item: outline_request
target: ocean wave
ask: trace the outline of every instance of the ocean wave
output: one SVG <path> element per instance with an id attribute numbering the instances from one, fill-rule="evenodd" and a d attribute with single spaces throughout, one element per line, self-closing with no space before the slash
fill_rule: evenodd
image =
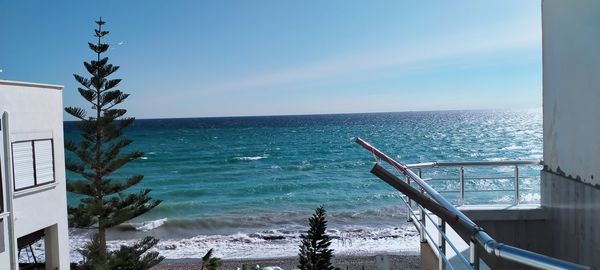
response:
<path id="1" fill-rule="evenodd" d="M 214 248 L 215 256 L 225 259 L 236 259 L 285 257 L 296 256 L 301 235 L 306 229 L 292 228 L 288 229 L 276 229 L 247 233 L 240 233 L 209 235 L 198 235 L 191 237 L 175 239 L 163 238 L 153 250 L 157 251 L 168 259 L 201 258 L 210 248 Z M 354 226 L 330 227 L 327 232 L 333 239 L 331 247 L 338 255 L 369 255 L 381 253 L 393 254 L 418 253 L 419 240 L 418 233 L 411 225 L 405 224 L 401 226 L 376 227 L 366 226 Z M 75 251 L 89 241 L 84 237 L 71 235 L 71 253 L 72 261 L 80 261 L 82 256 Z M 111 240 L 107 242 L 108 249 L 114 250 L 123 245 L 131 245 L 135 240 Z"/>
<path id="2" fill-rule="evenodd" d="M 172 237 L 182 233 L 187 235 L 191 232 L 201 232 L 217 234 L 226 234 L 241 230 L 245 230 L 259 228 L 268 228 L 277 225 L 287 226 L 292 225 L 299 225 L 306 222 L 307 214 L 301 214 L 293 212 L 285 212 L 277 214 L 248 216 L 240 215 L 224 217 L 174 218 L 167 218 L 151 221 L 149 222 L 159 226 L 152 227 L 152 225 L 145 226 L 146 222 L 137 223 L 131 225 L 137 229 L 145 228 L 159 236 L 165 236 Z M 156 221 L 161 221 L 158 225 Z"/>
<path id="3" fill-rule="evenodd" d="M 275 226 L 291 229 L 306 227 L 307 218 L 311 215 L 311 211 L 283 211 L 250 215 L 243 213 L 231 213 L 230 215 L 217 217 L 211 216 L 206 216 L 191 218 L 159 218 L 147 221 L 143 221 L 120 226 L 118 230 L 122 236 L 129 234 L 133 231 L 144 232 L 149 232 L 158 237 L 169 237 L 188 236 L 192 234 L 200 232 L 208 234 L 229 234 L 241 231 L 248 231 L 271 228 Z M 357 224 L 372 224 L 374 222 L 381 225 L 389 225 L 396 224 L 403 221 L 406 215 L 406 208 L 399 206 L 392 206 L 376 209 L 369 209 L 349 211 L 332 211 L 328 212 L 328 221 L 332 226 L 341 227 Z M 294 193 L 282 195 L 292 198 L 296 196 Z"/>
<path id="4" fill-rule="evenodd" d="M 268 155 L 264 155 L 262 156 L 247 156 L 237 157 L 233 157 L 233 160 L 240 161 L 255 161 L 268 158 Z"/>
<path id="5" fill-rule="evenodd" d="M 165 224 L 168 220 L 167 218 L 163 218 L 161 219 L 150 221 L 145 222 L 140 226 L 135 227 L 136 230 L 141 231 L 147 231 L 152 230 L 161 226 Z"/>

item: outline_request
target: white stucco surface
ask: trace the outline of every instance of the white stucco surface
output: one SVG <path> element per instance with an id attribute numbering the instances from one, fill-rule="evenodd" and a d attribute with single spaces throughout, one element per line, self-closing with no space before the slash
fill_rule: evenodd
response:
<path id="1" fill-rule="evenodd" d="M 556 173 L 559 167 L 566 175 L 575 178 L 579 177 L 584 182 L 596 185 L 600 185 L 600 0 L 579 0 L 575 1 L 553 0 L 544 0 L 542 4 L 543 22 L 543 75 L 544 161 L 547 166 Z"/>
<path id="2" fill-rule="evenodd" d="M 69 256 L 66 193 L 64 162 L 63 123 L 62 87 L 58 86 L 46 85 L 25 84 L 16 82 L 0 81 L 0 113 L 8 112 L 9 127 L 8 131 L 10 142 L 23 140 L 53 139 L 53 149 L 55 174 L 54 175 L 55 183 L 14 193 L 13 206 L 15 239 L 41 229 L 47 228 L 46 233 L 57 234 L 49 237 L 58 241 L 57 250 L 52 250 L 46 255 L 47 269 L 69 269 Z M 3 179 L 11 180 L 10 167 L 2 163 Z M 0 269 L 7 269 L 5 264 L 8 260 L 1 260 Z M 11 157 L 6 157 L 10 163 Z M 7 188 L 3 188 L 6 195 Z"/>

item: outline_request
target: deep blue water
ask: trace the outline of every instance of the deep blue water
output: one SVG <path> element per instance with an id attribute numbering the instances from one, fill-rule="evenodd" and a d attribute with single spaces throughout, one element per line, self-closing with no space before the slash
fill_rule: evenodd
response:
<path id="1" fill-rule="evenodd" d="M 254 231 L 303 223 L 314 208 L 322 204 L 328 209 L 332 226 L 351 224 L 379 226 L 400 222 L 404 209 L 399 202 L 399 194 L 369 173 L 374 161 L 373 156 L 353 142 L 356 137 L 362 137 L 402 162 L 494 160 L 503 159 L 540 159 L 542 155 L 542 118 L 540 110 L 518 111 L 457 111 L 285 116 L 138 120 L 126 131 L 125 136 L 135 141 L 131 148 L 145 152 L 144 158 L 132 162 L 120 171 L 118 175 L 143 174 L 145 179 L 137 188 L 152 188 L 152 197 L 163 200 L 162 205 L 135 221 L 139 222 L 167 218 L 169 223 L 163 230 L 189 235 Z M 71 123 L 65 123 L 66 139 L 77 139 L 77 132 Z M 487 200 L 505 201 L 507 194 L 492 193 L 485 195 Z M 77 201 L 70 196 L 70 203 Z"/>

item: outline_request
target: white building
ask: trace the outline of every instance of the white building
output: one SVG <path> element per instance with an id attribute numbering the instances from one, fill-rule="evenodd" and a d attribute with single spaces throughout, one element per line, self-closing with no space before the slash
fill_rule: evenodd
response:
<path id="1" fill-rule="evenodd" d="M 1 117 L 0 147 L 0 269 L 18 269 L 18 259 L 19 247 L 25 247 L 32 241 L 42 238 L 44 242 L 44 250 L 46 269 L 69 269 L 69 249 L 63 135 L 63 121 L 62 86 L 0 80 L 0 111 Z"/>
<path id="2" fill-rule="evenodd" d="M 543 115 L 544 159 L 545 169 L 541 172 L 542 180 L 541 192 L 542 206 L 549 211 L 548 229 L 548 254 L 563 259 L 600 268 L 600 229 L 597 224 L 600 220 L 600 1 L 594 0 L 563 1 L 559 0 L 543 0 L 542 5 L 543 49 Z"/>

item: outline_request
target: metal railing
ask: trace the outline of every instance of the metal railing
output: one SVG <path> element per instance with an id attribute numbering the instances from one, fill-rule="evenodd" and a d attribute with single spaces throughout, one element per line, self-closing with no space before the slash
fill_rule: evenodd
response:
<path id="1" fill-rule="evenodd" d="M 419 177 L 423 178 L 423 173 L 425 169 L 440 168 L 445 168 L 454 169 L 458 172 L 457 177 L 435 178 L 425 179 L 431 181 L 458 181 L 458 190 L 446 190 L 437 192 L 443 193 L 454 192 L 459 193 L 458 205 L 465 205 L 465 194 L 469 192 L 513 192 L 513 205 L 520 205 L 522 188 L 520 182 L 524 179 L 537 179 L 539 182 L 539 175 L 521 175 L 520 171 L 520 167 L 542 167 L 542 160 L 514 160 L 512 161 L 482 161 L 460 162 L 434 162 L 411 164 L 405 164 L 406 168 L 416 170 Z M 503 177 L 494 176 L 480 177 L 467 177 L 465 167 L 512 167 L 512 175 L 508 175 Z M 504 180 L 508 180 L 512 179 L 512 188 L 492 189 L 478 189 L 470 190 L 466 189 L 466 181 Z"/>
<path id="2" fill-rule="evenodd" d="M 444 268 L 454 269 L 454 266 L 451 264 L 449 259 L 446 255 L 446 244 L 456 253 L 459 261 L 471 269 L 471 261 L 463 255 L 459 249 L 448 237 L 445 231 L 445 222 L 440 218 L 436 221 L 429 215 L 425 211 L 423 207 L 419 205 L 419 212 L 412 211 L 408 211 L 409 221 L 412 221 L 415 225 L 420 234 L 421 242 L 426 242 L 426 238 L 434 244 L 433 246 L 436 250 L 440 257 L 439 264 L 440 262 L 439 268 L 443 269 Z M 434 226 L 438 233 L 437 240 L 426 228 L 426 222 L 430 222 L 437 225 Z M 408 207 L 410 207 L 409 202 L 403 198 L 400 200 Z M 418 217 L 416 213 L 419 213 Z"/>
<path id="3" fill-rule="evenodd" d="M 356 142 L 372 153 L 376 157 L 395 167 L 405 178 L 405 182 L 386 170 L 377 163 L 371 171 L 375 175 L 408 197 L 408 201 L 404 201 L 409 208 L 411 201 L 416 202 L 419 208 L 420 215 L 419 219 L 411 209 L 412 217 L 423 241 L 425 236 L 433 238 L 426 228 L 426 217 L 430 216 L 425 212 L 425 208 L 440 219 L 436 224 L 439 237 L 436 248 L 439 256 L 440 269 L 450 268 L 454 269 L 446 257 L 445 243 L 450 242 L 445 233 L 446 223 L 469 245 L 471 255 L 466 266 L 471 269 L 479 269 L 479 254 L 477 254 L 477 246 L 481 247 L 484 251 L 498 258 L 508 260 L 520 264 L 541 269 L 592 269 L 589 267 L 580 265 L 536 253 L 508 245 L 499 243 L 489 235 L 433 188 L 423 180 L 421 176 L 411 170 L 413 168 L 441 166 L 445 164 L 454 165 L 458 163 L 431 163 L 413 164 L 409 166 L 401 164 L 360 138 L 356 138 Z M 494 162 L 464 162 L 457 166 L 477 166 L 490 165 Z M 514 161 L 498 161 L 493 164 L 514 165 Z M 467 260 L 456 248 L 455 252 L 466 265 Z M 419 190 L 412 186 L 411 182 L 417 183 Z M 518 161 L 527 165 L 532 161 Z M 518 168 L 515 176 L 518 180 Z M 455 245 L 449 245 L 454 249 Z M 518 186 L 514 186 L 517 191 Z"/>

